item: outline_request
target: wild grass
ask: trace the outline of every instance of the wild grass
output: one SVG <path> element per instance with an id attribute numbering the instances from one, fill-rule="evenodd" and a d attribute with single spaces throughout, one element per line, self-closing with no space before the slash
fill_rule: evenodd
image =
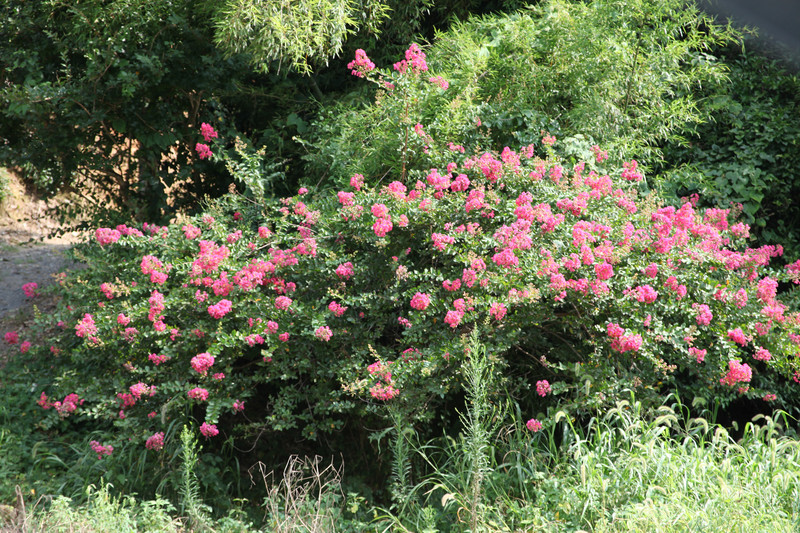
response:
<path id="1" fill-rule="evenodd" d="M 321 465 L 320 459 L 291 458 L 281 479 L 267 484 L 261 526 L 253 526 L 230 515 L 223 519 L 189 511 L 192 506 L 205 509 L 194 491 L 181 505 L 183 518 L 166 500 L 139 501 L 130 496 L 116 496 L 109 485 L 87 487 L 86 503 L 76 506 L 63 496 L 6 512 L 0 531 L 97 533 L 102 532 L 265 531 L 486 532 L 683 532 L 776 533 L 800 531 L 800 445 L 791 427 L 796 422 L 783 415 L 775 418 L 760 416 L 745 425 L 739 440 L 723 427 L 690 416 L 679 402 L 648 413 L 634 398 L 581 426 L 564 411 L 555 413 L 543 431 L 535 434 L 527 431 L 518 412 L 513 423 L 500 428 L 489 422 L 498 410 L 478 412 L 471 403 L 464 416 L 465 434 L 410 448 L 416 463 L 429 468 L 410 492 L 406 504 L 388 511 L 369 507 L 361 497 L 342 494 L 343 469 Z M 355 501 L 363 508 L 358 518 L 348 509 Z M 495 431 L 488 441 L 475 424 Z M 184 467 L 189 477 L 195 465 L 190 460 Z"/>

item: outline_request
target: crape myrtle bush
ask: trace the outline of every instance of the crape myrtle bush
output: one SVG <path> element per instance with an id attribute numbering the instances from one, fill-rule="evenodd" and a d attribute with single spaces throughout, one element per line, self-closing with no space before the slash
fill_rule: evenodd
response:
<path id="1" fill-rule="evenodd" d="M 747 247 L 748 228 L 726 209 L 697 210 L 689 199 L 678 208 L 660 206 L 657 198 L 640 196 L 638 188 L 643 177 L 634 160 L 612 167 L 601 148 L 592 159 L 569 166 L 559 155 L 559 141 L 551 135 L 520 149 L 464 151 L 462 147 L 425 135 L 425 124 L 417 123 L 414 133 L 421 143 L 402 146 L 420 162 L 371 185 L 358 173 L 329 193 L 300 189 L 296 195 L 272 201 L 230 195 L 212 203 L 203 215 L 162 226 L 102 228 L 75 252 L 88 268 L 64 277 L 54 290 L 63 296 L 62 307 L 45 321 L 57 322 L 62 331 L 37 348 L 53 361 L 53 378 L 40 380 L 36 391 L 47 426 L 72 416 L 111 430 L 90 446 L 105 461 L 117 445 L 137 446 L 148 454 L 167 454 L 177 446 L 171 426 L 193 420 L 212 448 L 232 435 L 251 440 L 291 429 L 310 439 L 343 431 L 354 416 L 383 412 L 386 405 L 402 408 L 410 422 L 445 417 L 442 407 L 459 394 L 464 335 L 479 327 L 482 342 L 502 370 L 504 390 L 527 412 L 541 412 L 550 401 L 592 413 L 632 390 L 653 402 L 669 390 L 726 403 L 741 397 L 785 408 L 797 400 L 800 317 L 777 299 L 778 282 L 800 281 L 800 261 L 772 269 L 769 260 L 782 252 L 779 246 Z M 424 53 L 414 45 L 393 72 L 380 72 L 386 83 L 445 88 L 448 83 L 427 70 Z M 196 148 L 207 157 L 216 157 L 212 127 L 204 126 Z M 357 75 L 378 72 L 362 50 L 350 66 Z M 384 98 L 405 98 L 408 93 L 387 91 Z"/>

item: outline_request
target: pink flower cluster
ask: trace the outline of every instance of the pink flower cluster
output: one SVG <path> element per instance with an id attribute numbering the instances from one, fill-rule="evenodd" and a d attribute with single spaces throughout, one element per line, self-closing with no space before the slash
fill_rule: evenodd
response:
<path id="1" fill-rule="evenodd" d="M 208 312 L 212 317 L 216 319 L 220 319 L 230 312 L 232 309 L 232 302 L 226 299 L 222 299 L 216 304 L 207 307 Z"/>
<path id="2" fill-rule="evenodd" d="M 97 242 L 102 246 L 109 244 L 115 243 L 120 239 L 122 235 L 120 231 L 107 228 L 98 228 L 95 232 L 95 237 Z"/>
<path id="3" fill-rule="evenodd" d="M 449 87 L 449 83 L 441 76 L 436 76 L 429 78 L 429 82 L 439 87 L 444 90 L 448 89 Z"/>
<path id="4" fill-rule="evenodd" d="M 146 275 L 150 275 L 150 279 L 152 283 L 161 284 L 165 283 L 168 277 L 163 264 L 159 259 L 151 255 L 147 255 L 142 258 L 140 266 L 142 274 Z"/>
<path id="5" fill-rule="evenodd" d="M 22 289 L 26 297 L 31 298 L 37 296 L 38 284 L 34 282 L 30 282 L 23 285 Z"/>
<path id="6" fill-rule="evenodd" d="M 331 301 L 328 306 L 329 311 L 333 313 L 335 316 L 340 317 L 347 311 L 348 307 L 342 305 L 335 301 Z"/>
<path id="7" fill-rule="evenodd" d="M 394 382 L 389 366 L 393 362 L 387 361 L 386 363 L 379 361 L 368 366 L 368 371 L 370 375 L 381 380 L 368 390 L 373 398 L 383 401 L 387 401 L 397 396 L 400 391 L 394 387 Z"/>
<path id="8" fill-rule="evenodd" d="M 428 70 L 428 68 L 425 55 L 417 44 L 412 44 L 406 52 L 404 60 L 394 64 L 394 69 L 403 75 L 410 69 L 411 74 L 416 74 Z"/>
<path id="9" fill-rule="evenodd" d="M 207 390 L 203 388 L 196 387 L 192 389 L 187 392 L 187 396 L 192 399 L 200 401 L 207 401 L 209 394 Z"/>
<path id="10" fill-rule="evenodd" d="M 528 430 L 535 433 L 541 430 L 543 426 L 541 422 L 539 420 L 532 418 L 526 422 L 526 426 Z"/>
<path id="11" fill-rule="evenodd" d="M 215 424 L 209 424 L 205 422 L 199 428 L 201 433 L 207 438 L 213 437 L 219 434 L 219 430 Z"/>
<path id="12" fill-rule="evenodd" d="M 544 397 L 553 390 L 552 389 L 551 386 L 547 380 L 542 380 L 537 381 L 536 385 L 537 395 Z"/>
<path id="13" fill-rule="evenodd" d="M 734 342 L 742 346 L 746 346 L 749 341 L 748 337 L 747 337 L 740 327 L 732 330 L 728 331 L 727 335 L 728 339 L 732 340 Z"/>
<path id="14" fill-rule="evenodd" d="M 495 320 L 499 321 L 503 319 L 507 313 L 507 308 L 503 303 L 495 302 L 490 305 L 489 313 Z"/>
<path id="15" fill-rule="evenodd" d="M 624 162 L 623 167 L 622 178 L 629 181 L 633 181 L 637 182 L 641 181 L 644 177 L 642 173 L 638 169 L 638 164 L 636 160 L 632 160 L 631 162 Z"/>
<path id="16" fill-rule="evenodd" d="M 696 321 L 699 326 L 708 326 L 713 318 L 713 315 L 708 305 L 704 304 L 696 304 L 696 303 L 691 306 L 697 311 Z"/>
<path id="17" fill-rule="evenodd" d="M 200 132 L 206 142 L 210 142 L 214 138 L 218 138 L 218 134 L 212 126 L 205 122 L 201 123 Z"/>
<path id="18" fill-rule="evenodd" d="M 613 323 L 609 323 L 607 326 L 607 334 L 611 341 L 611 349 L 622 353 L 629 351 L 637 352 L 643 344 L 643 340 L 641 336 L 637 334 L 633 335 L 626 335 L 624 329 L 617 324 Z"/>
<path id="19" fill-rule="evenodd" d="M 207 144 L 201 143 L 196 143 L 195 149 L 198 155 L 201 160 L 205 159 L 209 159 L 213 154 L 210 148 Z"/>
<path id="20" fill-rule="evenodd" d="M 410 303 L 411 307 L 415 309 L 420 311 L 425 310 L 429 306 L 430 302 L 430 298 L 429 294 L 417 292 L 412 298 Z"/>
<path id="21" fill-rule="evenodd" d="M 365 73 L 375 69 L 375 65 L 368 57 L 366 53 L 363 49 L 357 49 L 355 53 L 355 59 L 346 65 L 349 70 L 350 68 L 352 75 L 359 77 L 364 77 Z"/>
<path id="22" fill-rule="evenodd" d="M 730 360 L 728 365 L 729 367 L 728 373 L 720 379 L 720 383 L 730 386 L 733 386 L 738 383 L 749 383 L 752 377 L 752 371 L 749 365 L 734 360 Z"/>
<path id="23" fill-rule="evenodd" d="M 215 359 L 213 356 L 206 352 L 199 354 L 192 358 L 190 363 L 193 370 L 197 372 L 202 375 L 206 375 L 208 370 L 214 365 Z"/>
<path id="24" fill-rule="evenodd" d="M 70 393 L 61 401 L 56 401 L 52 403 L 52 407 L 55 408 L 61 417 L 66 417 L 77 409 L 78 406 L 83 404 L 84 400 L 79 398 L 79 396 L 75 393 Z"/>
<path id="25" fill-rule="evenodd" d="M 78 323 L 75 327 L 76 335 L 81 338 L 87 338 L 90 340 L 94 338 L 98 331 L 93 318 L 91 314 L 86 313 L 82 319 Z"/>
<path id="26" fill-rule="evenodd" d="M 9 331 L 4 334 L 4 341 L 8 344 L 13 345 L 18 343 L 19 341 L 19 336 L 17 332 L 15 331 Z"/>
<path id="27" fill-rule="evenodd" d="M 332 330 L 327 326 L 319 326 L 315 331 L 315 337 L 325 342 L 329 341 L 332 336 Z"/>
<path id="28" fill-rule="evenodd" d="M 164 439 L 165 435 L 164 432 L 157 432 L 151 436 L 147 439 L 145 445 L 146 449 L 150 450 L 159 451 L 163 449 L 164 445 Z"/>
<path id="29" fill-rule="evenodd" d="M 113 451 L 113 446 L 109 445 L 101 445 L 98 441 L 92 440 L 90 443 L 91 449 L 97 454 L 98 460 L 102 459 L 104 455 L 111 455 Z"/>

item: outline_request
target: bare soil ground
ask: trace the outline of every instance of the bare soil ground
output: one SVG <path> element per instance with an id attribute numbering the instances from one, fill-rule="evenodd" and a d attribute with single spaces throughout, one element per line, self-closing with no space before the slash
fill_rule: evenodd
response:
<path id="1" fill-rule="evenodd" d="M 10 192 L 0 206 L 0 357 L 13 348 L 2 342 L 2 336 L 8 331 L 17 330 L 22 341 L 26 327 L 34 313 L 34 305 L 40 312 L 46 312 L 54 303 L 41 296 L 27 299 L 21 287 L 26 283 L 35 282 L 42 288 L 54 282 L 54 274 L 79 266 L 72 263 L 65 257 L 64 252 L 81 238 L 75 234 L 68 234 L 55 238 L 48 237 L 59 227 L 57 221 L 48 214 L 48 205 L 33 192 L 25 187 L 22 182 L 14 173 L 4 169 L 0 171 L 8 174 L 10 182 Z"/>

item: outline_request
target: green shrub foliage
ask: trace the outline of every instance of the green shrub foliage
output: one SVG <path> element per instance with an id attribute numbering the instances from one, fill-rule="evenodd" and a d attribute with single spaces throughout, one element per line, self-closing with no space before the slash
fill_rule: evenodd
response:
<path id="1" fill-rule="evenodd" d="M 668 144 L 665 148 L 664 188 L 667 192 L 684 196 L 699 192 L 705 205 L 728 208 L 732 202 L 742 205 L 744 221 L 753 225 L 754 235 L 762 243 L 782 243 L 792 255 L 797 255 L 800 249 L 800 184 L 795 176 L 800 160 L 800 127 L 796 119 L 800 111 L 800 79 L 783 68 L 779 63 L 752 52 L 735 48 L 728 51 L 727 63 L 730 67 L 729 80 L 706 87 L 700 93 L 711 120 L 696 127 L 687 145 Z"/>
<path id="2" fill-rule="evenodd" d="M 358 172 L 376 179 L 395 169 L 402 154 L 392 152 L 395 138 L 406 133 L 396 128 L 397 121 L 409 127 L 407 116 L 420 116 L 430 134 L 475 149 L 477 140 L 489 137 L 494 146 L 527 145 L 541 138 L 543 129 L 563 140 L 564 154 L 587 159 L 590 145 L 601 144 L 621 163 L 625 156 L 650 164 L 660 157 L 660 145 L 666 140 L 679 138 L 689 125 L 705 120 L 708 112 L 699 108 L 695 91 L 724 77 L 725 69 L 714 54 L 715 46 L 737 40 L 736 31 L 717 24 L 684 0 L 619 2 L 615 1 L 571 2 L 555 0 L 539 3 L 535 8 L 511 14 L 476 17 L 457 23 L 441 34 L 427 52 L 431 62 L 451 85 L 447 92 L 436 91 L 434 87 L 399 102 L 379 97 L 374 104 L 359 110 L 346 100 L 322 114 L 308 159 L 311 172 L 326 172 L 341 177 Z M 391 108 L 394 104 L 402 106 L 402 112 Z"/>
<path id="3" fill-rule="evenodd" d="M 42 191 L 77 189 L 87 202 L 80 215 L 93 214 L 121 222 L 131 217 L 153 221 L 167 219 L 170 210 L 195 207 L 206 194 L 217 196 L 226 192 L 229 178 L 209 166 L 199 165 L 192 140 L 201 118 L 219 125 L 218 118 L 228 117 L 222 101 L 238 90 L 244 92 L 249 84 L 250 67 L 240 56 L 226 61 L 211 43 L 212 30 L 205 11 L 197 2 L 125 0 L 70 3 L 51 0 L 32 2 L 12 0 L 0 6 L 0 82 L 0 130 L 0 162 L 21 167 Z M 259 103 L 255 93 L 248 95 L 252 113 Z M 231 127 L 231 120 L 224 122 L 226 129 Z M 127 211 L 125 219 L 118 212 Z"/>

